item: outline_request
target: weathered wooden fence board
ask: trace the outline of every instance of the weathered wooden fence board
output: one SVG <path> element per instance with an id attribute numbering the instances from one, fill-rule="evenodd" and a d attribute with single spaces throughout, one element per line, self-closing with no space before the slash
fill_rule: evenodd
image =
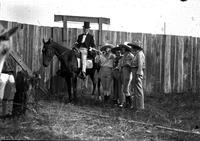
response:
<path id="1" fill-rule="evenodd" d="M 146 56 L 146 63 L 145 78 L 144 83 L 145 93 L 167 93 L 176 92 L 180 93 L 185 92 L 194 92 L 198 93 L 200 91 L 200 87 L 198 84 L 200 80 L 200 38 L 183 36 L 159 35 L 148 34 L 140 33 L 135 33 L 115 31 L 109 31 L 105 30 L 103 33 L 102 44 L 109 43 L 116 45 L 122 43 L 126 41 L 130 42 L 134 40 L 142 40 L 144 48 L 144 52 Z M 54 57 L 53 61 L 49 67 L 44 68 L 42 64 L 42 45 L 43 47 L 42 39 L 48 40 L 49 38 L 53 38 L 57 42 L 70 49 L 76 41 L 78 35 L 82 33 L 82 29 L 68 28 L 67 33 L 67 40 L 63 41 L 62 35 L 62 28 L 54 27 L 48 27 L 38 26 L 23 24 L 23 27 L 10 39 L 10 44 L 17 53 L 21 56 L 23 60 L 32 70 L 40 73 L 42 77 L 42 82 L 44 86 L 53 90 L 52 92 L 60 92 L 66 91 L 66 85 L 64 79 L 56 76 L 56 72 L 60 66 L 58 59 Z M 10 28 L 18 24 L 14 22 L 0 21 L 0 24 L 4 26 L 4 28 Z M 91 32 L 94 36 L 96 40 L 96 44 L 98 45 L 98 30 L 91 30 Z M 16 66 L 13 64 L 14 68 Z"/>

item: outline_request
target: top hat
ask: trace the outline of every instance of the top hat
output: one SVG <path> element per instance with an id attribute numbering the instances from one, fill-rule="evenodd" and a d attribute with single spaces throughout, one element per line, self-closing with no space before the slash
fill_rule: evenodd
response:
<path id="1" fill-rule="evenodd" d="M 86 28 L 90 28 L 90 22 L 84 22 L 84 23 L 83 27 Z"/>
<path id="2" fill-rule="evenodd" d="M 127 45 L 132 47 L 133 48 L 141 50 L 143 50 L 143 46 L 141 42 L 139 41 L 133 41 L 132 43 L 128 43 Z"/>
<path id="3" fill-rule="evenodd" d="M 110 44 L 105 44 L 107 45 L 102 46 L 100 50 L 103 51 L 104 51 L 108 48 L 112 49 L 113 47 L 114 49 L 114 45 Z"/>
<path id="4" fill-rule="evenodd" d="M 119 44 L 119 45 L 120 48 L 124 48 L 128 51 L 132 51 L 132 50 L 131 46 L 124 44 Z"/>

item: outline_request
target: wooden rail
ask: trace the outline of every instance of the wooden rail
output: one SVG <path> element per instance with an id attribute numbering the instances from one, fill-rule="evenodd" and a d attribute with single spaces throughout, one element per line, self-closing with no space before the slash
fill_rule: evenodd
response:
<path id="1" fill-rule="evenodd" d="M 9 52 L 11 57 L 13 58 L 18 65 L 20 65 L 23 70 L 27 72 L 30 77 L 34 77 L 33 72 L 31 70 L 24 62 L 20 57 L 14 50 L 10 50 L 10 52 Z M 45 94 L 49 93 L 47 92 L 49 91 L 44 88 L 40 86 L 39 85 L 39 89 Z"/>

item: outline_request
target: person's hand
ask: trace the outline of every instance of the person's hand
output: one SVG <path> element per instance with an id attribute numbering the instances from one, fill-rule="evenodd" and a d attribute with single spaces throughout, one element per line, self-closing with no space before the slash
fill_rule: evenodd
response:
<path id="1" fill-rule="evenodd" d="M 89 51 L 92 51 L 93 48 L 91 47 L 89 47 Z"/>
<path id="2" fill-rule="evenodd" d="M 143 77 L 143 71 L 137 71 L 136 74 Z"/>

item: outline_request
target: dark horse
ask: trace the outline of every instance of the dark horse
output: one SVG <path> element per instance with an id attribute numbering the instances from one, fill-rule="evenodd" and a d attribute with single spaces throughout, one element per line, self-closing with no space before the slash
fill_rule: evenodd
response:
<path id="1" fill-rule="evenodd" d="M 61 63 L 61 69 L 59 73 L 62 77 L 64 77 L 67 83 L 68 88 L 69 100 L 71 103 L 72 99 L 71 90 L 71 86 L 72 84 L 73 91 L 73 95 L 75 102 L 77 98 L 76 91 L 77 93 L 77 78 L 79 75 L 81 69 L 78 68 L 77 55 L 78 55 L 77 50 L 76 48 L 71 49 L 65 48 L 67 47 L 62 46 L 55 42 L 50 39 L 46 42 L 43 40 L 44 45 L 42 50 L 43 56 L 43 64 L 46 68 L 48 66 L 52 59 L 54 55 L 56 55 Z M 95 91 L 96 85 L 96 83 L 94 78 L 95 72 L 98 68 L 97 65 L 93 65 L 95 66 L 91 69 L 87 69 L 86 71 L 86 75 L 89 75 L 93 83 L 93 89 L 92 94 L 93 96 Z M 93 64 L 95 64 L 94 62 L 93 60 Z M 95 57 L 95 52 L 94 55 Z"/>

